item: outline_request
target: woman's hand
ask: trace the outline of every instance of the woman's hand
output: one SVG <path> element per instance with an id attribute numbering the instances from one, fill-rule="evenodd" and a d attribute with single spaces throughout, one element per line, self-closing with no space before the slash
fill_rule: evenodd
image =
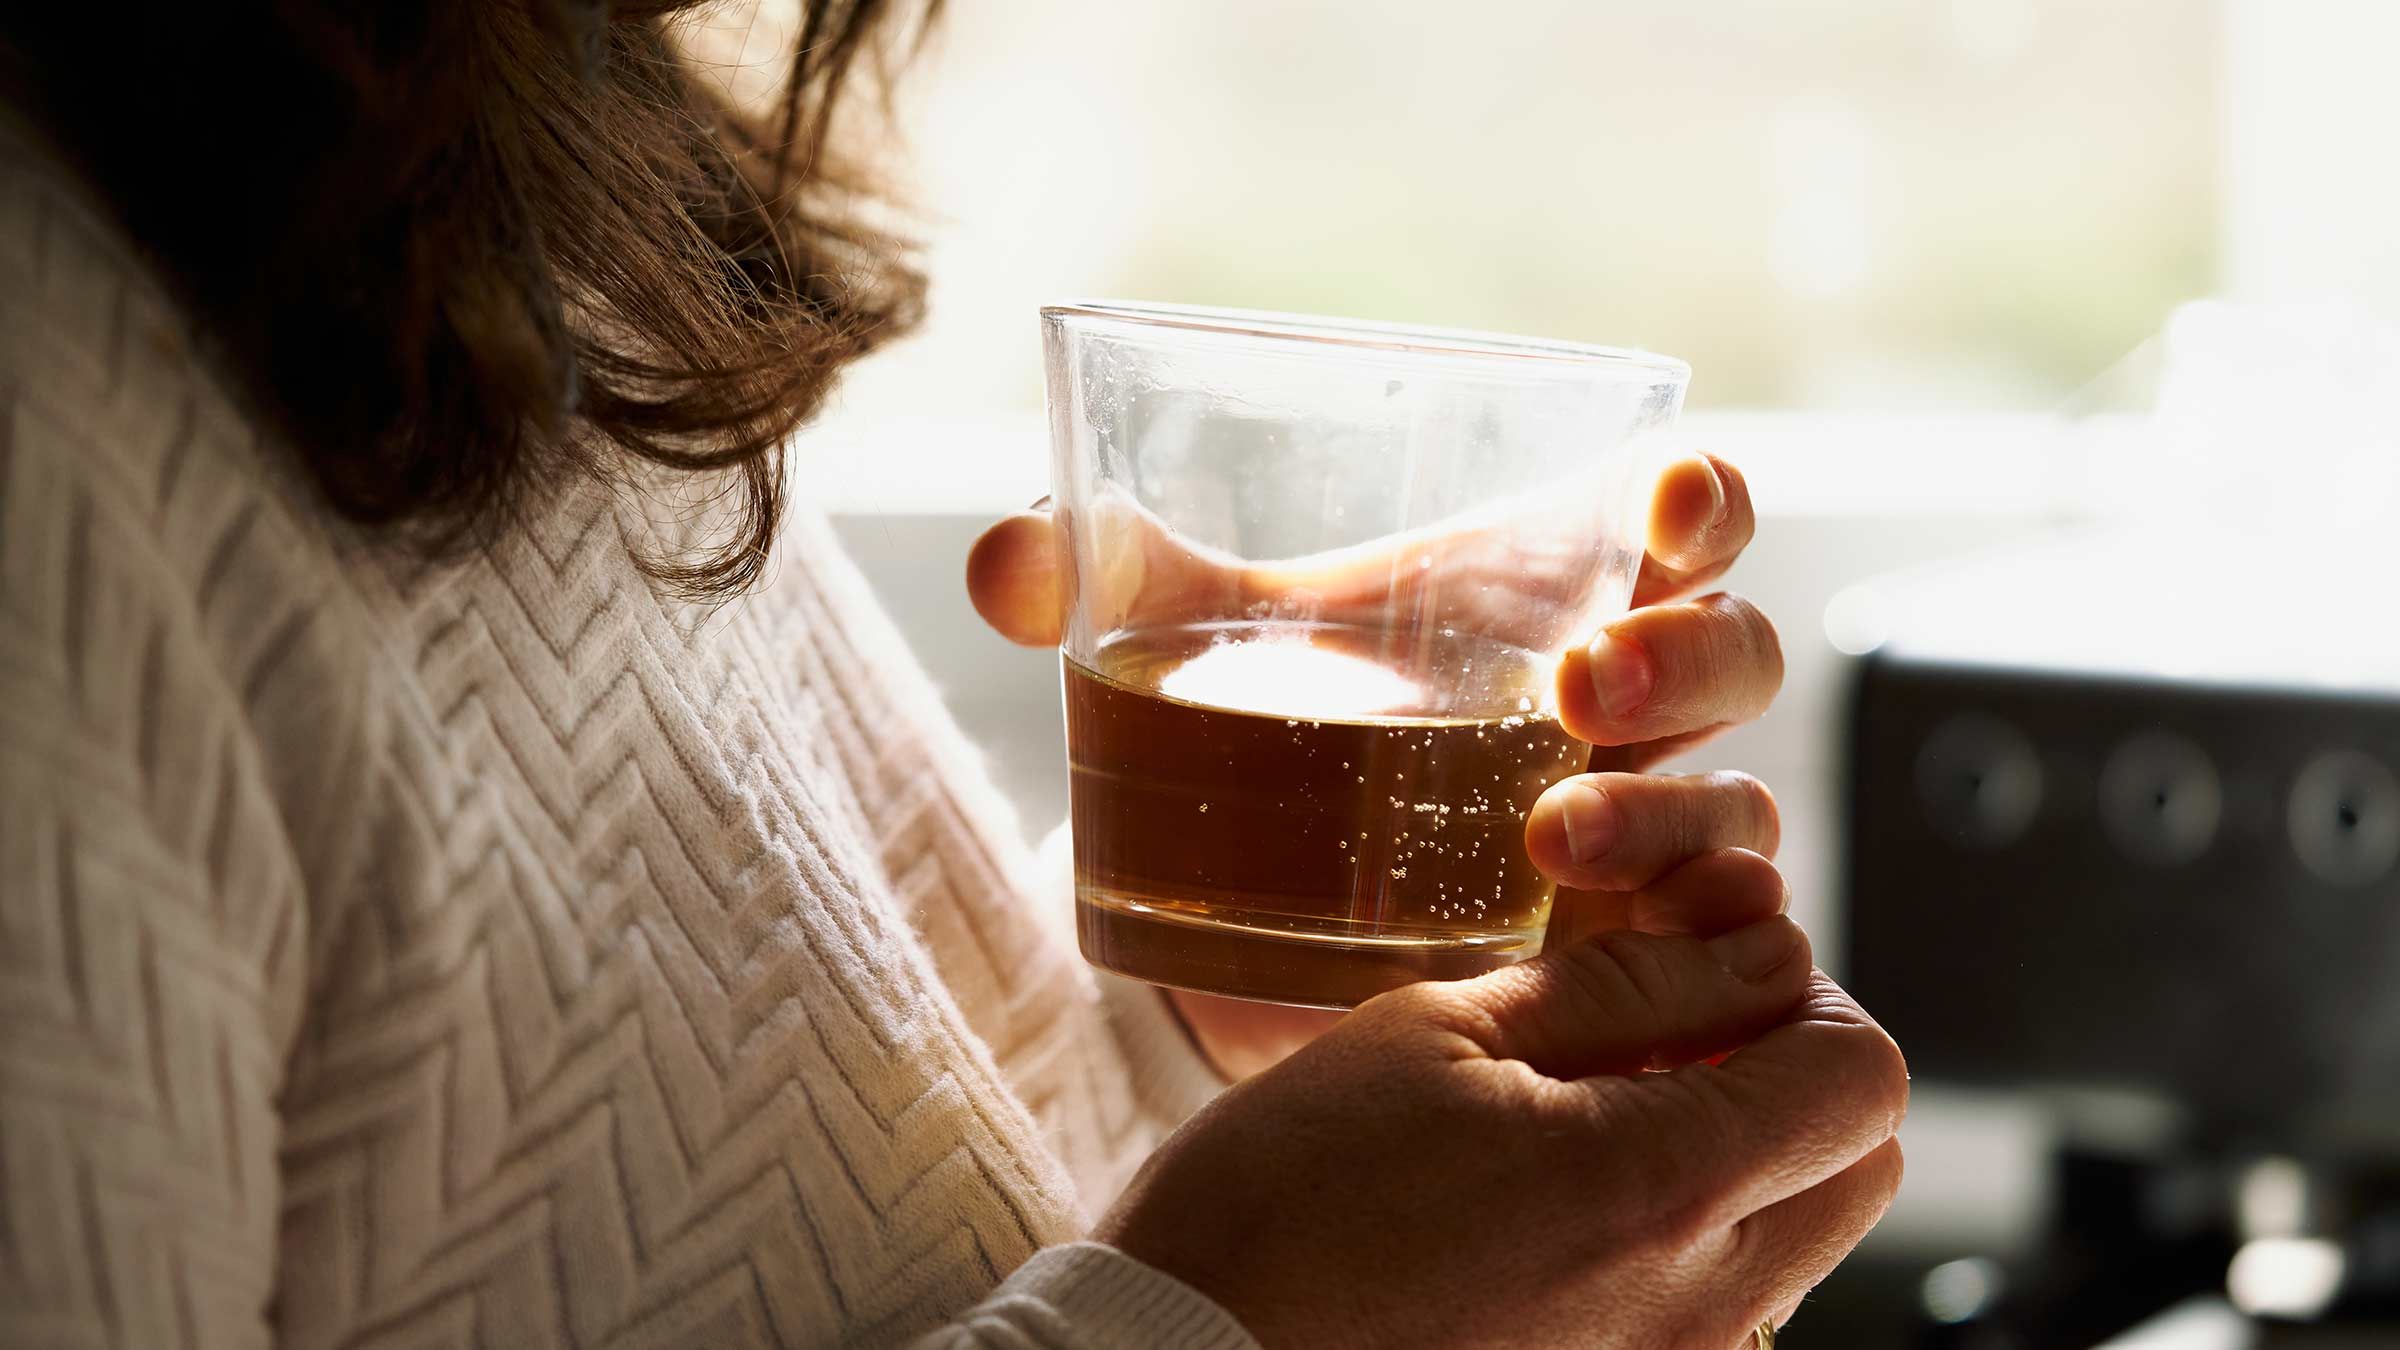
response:
<path id="1" fill-rule="evenodd" d="M 1773 908 L 1759 909 L 1759 889 L 1719 898 L 1679 891 L 1672 907 L 1644 898 L 1646 884 L 1684 860 L 1726 848 L 1773 856 L 1780 832 L 1773 798 L 1758 781 L 1740 773 L 1661 778 L 1638 771 L 1764 709 L 1782 682 L 1781 652 L 1773 627 L 1749 602 L 1720 593 L 1689 599 L 1732 566 L 1753 534 L 1756 518 L 1740 472 L 1713 457 L 1694 457 L 1662 473 L 1651 504 L 1648 550 L 1637 577 L 1632 609 L 1560 663 L 1557 704 L 1564 729 L 1595 746 L 1593 771 L 1553 786 L 1529 813 L 1526 838 L 1530 859 L 1561 886 L 1547 942 L 1561 947 L 1580 935 L 1622 929 L 1707 936 L 1756 921 L 1781 909 L 1779 883 Z M 1023 645 L 1048 646 L 1059 642 L 1065 598 L 1055 524 L 1046 508 L 1011 515 L 984 533 L 969 554 L 966 585 L 977 610 L 997 632 Z M 1094 581 L 1111 592 L 1104 607 L 1127 614 L 1173 613 L 1196 593 L 1273 595 L 1296 582 L 1283 571 L 1233 567 L 1154 529 L 1114 575 Z M 1171 1002 L 1219 1070 L 1237 1079 L 1279 1060 L 1338 1020 L 1339 1014 L 1173 992 Z M 1444 547 L 1492 553 L 1488 569 L 1503 611 L 1461 617 L 1488 631 L 1509 621 L 1506 605 L 1523 612 L 1550 603 L 1542 561 L 1510 553 L 1504 531 L 1446 538 Z M 1377 553 L 1312 565 L 1304 583 L 1326 603 L 1386 604 L 1395 570 Z"/>
<path id="2" fill-rule="evenodd" d="M 1631 609 L 1561 661 L 1555 694 L 1562 727 L 1595 748 L 1591 772 L 1566 779 L 1543 794 L 1527 817 L 1528 856 L 1559 886 L 1548 943 L 1621 929 L 1708 936 L 1765 916 L 1736 906 L 1685 906 L 1675 913 L 1644 903 L 1642 887 L 1687 859 L 1713 849 L 1738 848 L 1772 858 L 1780 840 L 1779 816 L 1771 792 L 1747 773 L 1717 773 L 1684 777 L 1644 774 L 1642 770 L 1764 712 L 1781 686 L 1784 667 L 1779 638 L 1764 614 L 1739 596 L 1706 589 L 1737 560 L 1754 533 L 1755 515 L 1742 475 L 1713 456 L 1680 462 L 1661 477 L 1652 506 L 1649 549 L 1637 579 Z"/>
<path id="3" fill-rule="evenodd" d="M 1095 1234 L 1217 1299 L 1267 1346 L 1576 1344 L 1615 1347 L 1743 1347 L 1762 1318 L 1781 1322 L 1883 1213 L 1901 1178 L 1896 1129 L 1907 1104 L 1905 1065 L 1891 1040 L 1811 964 L 1806 936 L 1779 915 L 1712 939 L 1614 932 L 1473 980 L 1421 984 L 1375 998 L 1281 1064 L 1232 1087 L 1161 1146 Z M 1740 893 L 1751 912 L 1780 905 L 1781 881 L 1751 854 L 1717 853 L 1665 874 L 1630 900 L 1635 912 L 1690 913 Z"/>

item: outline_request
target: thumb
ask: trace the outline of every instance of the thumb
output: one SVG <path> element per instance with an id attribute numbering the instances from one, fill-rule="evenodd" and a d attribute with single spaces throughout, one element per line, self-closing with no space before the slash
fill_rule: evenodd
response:
<path id="1" fill-rule="evenodd" d="M 1779 915 L 1710 939 L 1622 932 L 1604 934 L 1524 963 L 1446 987 L 1469 1013 L 1456 1027 L 1494 1058 L 1518 1059 L 1551 1078 L 1566 1079 L 1677 1067 L 1736 1048 L 1775 1026 L 1807 991 L 1812 965 L 1808 938 L 1788 917 Z"/>
<path id="2" fill-rule="evenodd" d="M 1030 647 L 1054 646 L 1060 641 L 1064 600 L 1056 529 L 1046 501 L 1035 508 L 1010 515 L 987 529 L 970 548 L 966 564 L 966 585 L 971 603 L 987 624 L 1010 641 Z"/>

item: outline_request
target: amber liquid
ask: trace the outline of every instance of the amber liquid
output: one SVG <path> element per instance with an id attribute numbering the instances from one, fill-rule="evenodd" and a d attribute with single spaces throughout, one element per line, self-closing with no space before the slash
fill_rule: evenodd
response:
<path id="1" fill-rule="evenodd" d="M 1398 984 L 1475 975 L 1538 952 L 1552 889 L 1524 857 L 1524 816 L 1545 787 L 1584 767 L 1588 751 L 1541 711 L 1551 663 L 1523 650 L 1458 635 L 1410 637 L 1405 662 L 1388 659 L 1392 636 L 1328 627 L 1209 625 L 1134 634 L 1103 647 L 1095 670 L 1067 661 L 1065 679 L 1080 940 L 1086 958 L 1107 969 L 1168 986 L 1288 1003 L 1344 1008 Z"/>

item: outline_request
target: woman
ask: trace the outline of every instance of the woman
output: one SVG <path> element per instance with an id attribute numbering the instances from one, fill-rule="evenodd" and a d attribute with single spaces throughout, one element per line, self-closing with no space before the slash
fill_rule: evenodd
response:
<path id="1" fill-rule="evenodd" d="M 780 448 L 847 363 L 909 326 L 920 285 L 861 212 L 865 185 L 828 127 L 892 45 L 881 0 L 820 0 L 798 20 L 787 79 L 760 113 L 680 4 L 281 3 L 23 9 L 6 18 L 0 222 L 0 565 L 10 617 L 0 731 L 6 1030 L 0 1037 L 0 1340 L 130 1345 L 623 1344 L 1246 1345 L 1463 1342 L 1735 1345 L 1763 1341 L 1889 1200 L 1905 1089 L 1896 1051 L 1811 964 L 1772 867 L 1773 808 L 1749 780 L 1608 774 L 1553 791 L 1528 827 L 1533 859 L 1571 886 L 1563 923 L 1608 933 L 1486 979 L 1389 995 L 1335 1024 L 1198 1000 L 1093 979 L 928 686 L 819 522 L 785 507 Z M 1771 630 L 1738 600 L 1674 602 L 1731 563 L 1752 525 L 1739 474 L 1696 460 L 1662 482 L 1643 609 L 1568 663 L 1563 715 L 1630 769 L 1763 706 L 1781 672 Z M 1011 523 L 979 549 L 970 585 L 1004 630 L 1039 642 L 1058 601 L 1041 534 Z"/>

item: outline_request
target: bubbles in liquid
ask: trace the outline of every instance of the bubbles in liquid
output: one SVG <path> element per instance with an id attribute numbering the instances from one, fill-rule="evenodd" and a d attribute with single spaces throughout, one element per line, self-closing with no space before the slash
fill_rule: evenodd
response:
<path id="1" fill-rule="evenodd" d="M 1070 669 L 1069 702 L 1079 888 L 1197 921 L 1340 939 L 1354 933 L 1388 943 L 1445 922 L 1493 937 L 1536 925 L 1549 888 L 1528 869 L 1502 866 L 1519 846 L 1510 822 L 1582 747 L 1551 748 L 1564 734 L 1534 709 L 1539 657 L 1436 631 L 1432 653 L 1322 625 L 1299 634 L 1197 629 L 1132 637 L 1103 651 L 1096 680 Z M 1193 946 L 1182 930 L 1149 938 L 1153 918 L 1127 917 L 1097 937 L 1103 958 L 1140 941 L 1138 971 L 1171 977 Z M 1393 694 L 1441 671 L 1439 700 L 1421 693 L 1386 710 L 1333 711 L 1325 692 L 1364 670 L 1354 690 Z M 1469 640 L 1478 681 L 1452 690 Z M 1183 980 L 1222 981 L 1225 966 L 1200 967 L 1195 957 Z M 1364 658 L 1395 652 L 1424 663 L 1395 670 Z M 1496 696 L 1500 706 L 1455 708 L 1450 700 Z M 1285 979 L 1282 966 L 1264 964 L 1240 976 Z M 1220 795 L 1236 804 L 1221 822 L 1212 811 Z M 1413 948 L 1378 946 L 1375 963 Z M 1314 840 L 1331 837 L 1339 845 L 1330 859 Z M 1279 804 L 1272 830 L 1264 826 L 1265 809 Z M 1343 948 L 1326 946 L 1329 971 Z M 1499 726 L 1513 703 L 1513 731 Z M 1327 678 L 1286 677 L 1305 668 Z M 1496 856 L 1481 860 L 1486 834 Z"/>

